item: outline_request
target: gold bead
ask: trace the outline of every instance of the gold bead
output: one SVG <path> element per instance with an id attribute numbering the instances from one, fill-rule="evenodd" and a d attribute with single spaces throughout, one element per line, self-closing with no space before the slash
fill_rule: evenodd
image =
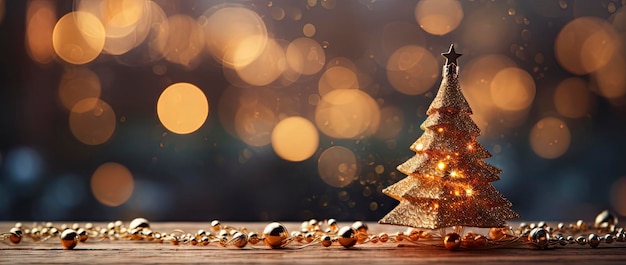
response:
<path id="1" fill-rule="evenodd" d="M 338 224 L 336 220 L 331 218 L 327 220 L 327 225 L 329 229 L 331 232 L 336 231 L 337 231 L 339 227 L 338 228 Z"/>
<path id="2" fill-rule="evenodd" d="M 88 235 L 87 231 L 81 228 L 79 228 L 77 232 L 79 239 L 80 242 L 84 242 L 88 239 Z"/>
<path id="3" fill-rule="evenodd" d="M 288 241 L 289 236 L 286 228 L 281 224 L 277 222 L 274 222 L 267 225 L 264 230 L 263 235 L 263 242 L 269 247 L 273 249 L 280 248 L 286 245 Z"/>
<path id="4" fill-rule="evenodd" d="M 128 229 L 133 230 L 140 230 L 150 228 L 150 226 L 148 220 L 144 218 L 134 218 L 130 223 Z"/>
<path id="5" fill-rule="evenodd" d="M 143 229 L 141 232 L 142 236 L 147 240 L 150 241 L 154 240 L 154 233 L 149 229 Z"/>
<path id="6" fill-rule="evenodd" d="M 532 229 L 530 233 L 528 235 L 528 241 L 532 244 L 537 248 L 542 249 L 547 247 L 549 243 L 549 240 L 550 236 L 545 228 L 537 227 L 533 229 Z"/>
<path id="7" fill-rule="evenodd" d="M 380 233 L 378 237 L 379 237 L 380 242 L 384 243 L 388 241 L 389 239 L 389 238 L 388 234 L 383 232 L 384 233 Z"/>
<path id="8" fill-rule="evenodd" d="M 418 241 L 423 231 L 413 228 L 408 228 L 407 231 L 407 237 L 412 241 Z"/>
<path id="9" fill-rule="evenodd" d="M 305 239 L 304 238 L 301 232 L 297 231 L 292 231 L 291 233 L 291 237 L 297 242 L 301 242 Z"/>
<path id="10" fill-rule="evenodd" d="M 369 238 L 369 242 L 374 243 L 374 244 L 378 242 L 379 241 L 379 237 L 376 235 L 371 235 Z"/>
<path id="11" fill-rule="evenodd" d="M 367 233 L 368 227 L 365 222 L 359 221 L 357 221 L 352 224 L 352 228 L 358 232 Z"/>
<path id="12" fill-rule="evenodd" d="M 248 242 L 248 238 L 246 234 L 241 232 L 236 232 L 233 236 L 229 243 L 230 244 L 236 247 L 241 248 L 245 247 L 246 246 Z"/>
<path id="13" fill-rule="evenodd" d="M 196 238 L 201 238 L 205 236 L 207 236 L 207 232 L 204 230 L 200 229 L 196 234 Z"/>
<path id="14" fill-rule="evenodd" d="M 207 236 L 203 236 L 201 239 L 201 244 L 204 246 L 208 245 L 210 242 L 208 237 Z"/>
<path id="15" fill-rule="evenodd" d="M 310 243 L 315 239 L 315 233 L 313 232 L 309 232 L 305 234 L 304 238 L 305 242 Z"/>
<path id="16" fill-rule="evenodd" d="M 598 214 L 595 219 L 594 226 L 594 227 L 600 229 L 607 229 L 618 224 L 618 218 L 607 210 L 605 210 Z"/>
<path id="17" fill-rule="evenodd" d="M 19 228 L 15 227 L 10 229 L 9 239 L 11 243 L 16 244 L 20 243 L 22 238 L 22 230 Z"/>
<path id="18" fill-rule="evenodd" d="M 213 231 L 217 232 L 218 231 L 221 229 L 221 225 L 219 220 L 214 220 L 211 222 L 211 226 L 213 230 Z"/>
<path id="19" fill-rule="evenodd" d="M 78 235 L 74 230 L 70 229 L 66 229 L 66 230 L 62 232 L 60 238 L 62 246 L 66 249 L 74 249 L 78 242 Z"/>
<path id="20" fill-rule="evenodd" d="M 581 231 L 587 230 L 587 226 L 585 222 L 582 220 L 578 220 L 576 223 L 576 228 Z"/>
<path id="21" fill-rule="evenodd" d="M 474 237 L 474 241 L 476 246 L 479 247 L 483 247 L 487 245 L 488 241 L 487 237 L 486 237 L 483 235 L 478 235 Z"/>
<path id="22" fill-rule="evenodd" d="M 506 233 L 504 229 L 505 228 L 494 227 L 489 230 L 489 236 L 492 240 L 497 241 L 498 241 L 505 238 L 506 237 Z"/>
<path id="23" fill-rule="evenodd" d="M 59 234 L 59 232 L 57 228 L 53 227 L 54 228 L 50 228 L 49 233 L 50 235 L 54 236 L 58 236 Z"/>
<path id="24" fill-rule="evenodd" d="M 198 242 L 196 238 L 194 237 L 190 237 L 189 239 L 189 243 L 194 246 L 197 245 Z"/>
<path id="25" fill-rule="evenodd" d="M 330 236 L 328 235 L 323 235 L 321 238 L 321 242 L 322 246 L 327 247 L 331 246 L 332 244 L 332 240 Z"/>
<path id="26" fill-rule="evenodd" d="M 171 236 L 170 243 L 173 245 L 179 245 L 179 240 L 177 236 L 175 235 L 171 235 L 170 238 Z"/>
<path id="27" fill-rule="evenodd" d="M 475 246 L 474 238 L 474 234 L 471 232 L 466 233 L 461 239 L 461 245 L 466 248 L 470 248 Z"/>
<path id="28" fill-rule="evenodd" d="M 459 234 L 455 233 L 449 233 L 445 235 L 443 243 L 444 243 L 444 247 L 449 250 L 454 250 L 458 249 L 461 245 L 461 237 Z"/>
<path id="29" fill-rule="evenodd" d="M 399 231 L 398 231 L 395 236 L 396 241 L 398 241 L 399 242 L 404 240 L 404 236 L 405 236 L 403 232 Z"/>
<path id="30" fill-rule="evenodd" d="M 345 248 L 349 248 L 353 246 L 357 243 L 357 233 L 355 229 L 349 226 L 344 226 L 339 230 L 338 235 L 337 241 Z"/>
<path id="31" fill-rule="evenodd" d="M 253 245 L 257 244 L 259 241 L 259 237 L 257 233 L 256 232 L 252 232 L 248 234 L 248 242 Z"/>

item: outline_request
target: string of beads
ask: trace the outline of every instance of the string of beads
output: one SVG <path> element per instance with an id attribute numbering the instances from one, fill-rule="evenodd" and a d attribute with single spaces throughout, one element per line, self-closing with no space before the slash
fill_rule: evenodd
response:
<path id="1" fill-rule="evenodd" d="M 283 224 L 276 222 L 268 224 L 261 234 L 249 231 L 245 227 L 237 228 L 222 224 L 216 220 L 212 221 L 208 231 L 201 229 L 194 233 L 191 233 L 178 229 L 168 233 L 153 231 L 148 221 L 143 218 L 135 218 L 126 227 L 122 221 L 111 222 L 104 228 L 88 223 L 81 227 L 78 223 L 57 227 L 52 223 L 35 223 L 30 227 L 26 227 L 21 223 L 17 223 L 6 233 L 0 234 L 0 238 L 6 243 L 15 245 L 24 243 L 26 239 L 36 244 L 58 237 L 64 249 L 73 249 L 80 243 L 91 241 L 118 240 L 137 241 L 141 240 L 161 243 L 168 242 L 174 245 L 206 246 L 212 244 L 222 247 L 255 248 L 260 243 L 272 249 L 295 248 L 303 248 L 314 246 L 330 247 L 334 245 L 351 248 L 358 244 L 406 243 L 417 246 L 432 246 L 441 247 L 438 242 L 443 242 L 443 247 L 450 250 L 465 249 L 483 249 L 503 247 L 517 247 L 529 245 L 537 249 L 545 249 L 570 245 L 588 245 L 594 249 L 602 243 L 626 242 L 626 233 L 622 227 L 617 227 L 618 219 L 606 210 L 597 216 L 592 228 L 581 220 L 567 225 L 560 223 L 553 227 L 544 222 L 526 224 L 522 222 L 516 230 L 510 227 L 491 228 L 487 235 L 471 232 L 463 233 L 464 227 L 452 227 L 452 232 L 447 233 L 445 229 L 426 231 L 409 227 L 405 232 L 399 231 L 393 234 L 383 233 L 369 233 L 367 223 L 356 221 L 350 226 L 339 227 L 338 222 L 334 219 L 319 221 L 312 219 L 301 224 L 300 230 L 289 233 Z"/>

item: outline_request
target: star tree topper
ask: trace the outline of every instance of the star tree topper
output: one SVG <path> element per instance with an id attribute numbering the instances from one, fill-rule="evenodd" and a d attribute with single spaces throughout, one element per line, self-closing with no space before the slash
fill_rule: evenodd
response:
<path id="1" fill-rule="evenodd" d="M 422 123 L 421 128 L 425 132 L 410 147 L 416 154 L 396 169 L 407 175 L 407 177 L 384 189 L 383 193 L 399 201 L 399 205 L 381 219 L 378 223 L 433 229 L 455 226 L 486 227 L 503 227 L 508 219 L 519 218 L 519 215 L 509 208 L 513 205 L 497 191 L 491 182 L 499 180 L 501 170 L 485 162 L 492 155 L 475 138 L 480 135 L 480 130 L 470 117 L 472 111 L 460 89 L 457 59 L 463 54 L 457 54 L 452 44 L 448 52 L 442 54 L 446 59 L 443 69 L 442 81 L 438 92 L 426 113 L 429 117 Z"/>

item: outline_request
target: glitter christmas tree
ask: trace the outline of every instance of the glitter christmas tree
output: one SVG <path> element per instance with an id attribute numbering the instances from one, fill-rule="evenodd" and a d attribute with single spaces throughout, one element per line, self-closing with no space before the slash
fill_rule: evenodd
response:
<path id="1" fill-rule="evenodd" d="M 425 132 L 410 147 L 416 154 L 404 163 L 398 166 L 398 170 L 408 176 L 383 190 L 385 194 L 401 202 L 400 204 L 379 221 L 380 223 L 432 229 L 456 226 L 487 227 L 503 227 L 508 219 L 518 218 L 520 216 L 509 208 L 513 205 L 497 191 L 491 183 L 498 180 L 501 170 L 485 162 L 492 155 L 475 138 L 480 135 L 480 130 L 470 117 L 472 111 L 461 91 L 458 79 L 459 69 L 456 59 L 462 55 L 457 54 L 452 44 L 449 52 L 442 55 L 447 59 L 443 67 L 443 77 L 438 93 L 427 111 L 428 118 L 422 123 L 421 128 Z"/>

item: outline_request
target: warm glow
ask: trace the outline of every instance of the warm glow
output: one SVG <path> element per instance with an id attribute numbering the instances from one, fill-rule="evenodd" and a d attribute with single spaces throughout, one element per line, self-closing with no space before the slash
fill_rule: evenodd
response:
<path id="1" fill-rule="evenodd" d="M 59 98 L 62 104 L 67 110 L 71 110 L 77 102 L 87 98 L 99 98 L 101 93 L 101 85 L 100 80 L 96 74 L 87 68 L 79 67 L 71 67 L 64 70 L 58 89 Z M 98 101 L 89 101 L 95 104 Z"/>
<path id="2" fill-rule="evenodd" d="M 292 70 L 305 75 L 312 75 L 320 71 L 323 67 L 326 61 L 325 52 L 319 43 L 309 38 L 303 37 L 293 40 L 288 46 L 286 52 L 287 63 Z"/>
<path id="3" fill-rule="evenodd" d="M 359 88 L 357 77 L 355 72 L 350 69 L 343 66 L 334 66 L 336 67 L 331 67 L 326 70 L 319 79 L 318 86 L 319 95 L 324 96 L 331 91 L 337 89 L 354 89 Z"/>
<path id="4" fill-rule="evenodd" d="M 434 35 L 445 35 L 458 27 L 464 15 L 461 5 L 458 0 L 424 0 L 419 1 L 415 9 L 415 18 L 422 29 L 427 32 Z"/>
<path id="5" fill-rule="evenodd" d="M 52 36 L 52 41 L 54 49 L 57 55 L 67 62 L 74 64 L 84 64 L 93 61 L 103 50 L 105 39 L 105 30 L 98 18 L 87 12 L 78 11 L 66 14 L 58 21 L 54 28 Z"/>
<path id="6" fill-rule="evenodd" d="M 305 160 L 312 156 L 317 150 L 319 143 L 319 136 L 316 128 L 310 121 L 304 118 L 296 116 L 293 116 L 282 120 L 275 126 L 272 132 L 271 139 L 272 146 L 277 155 L 285 160 L 297 162 Z"/>
<path id="7" fill-rule="evenodd" d="M 548 159 L 553 159 L 561 156 L 568 150 L 570 143 L 571 135 L 568 126 L 562 120 L 551 117 L 547 117 L 537 122 L 535 126 L 531 130 L 529 139 L 531 147 L 538 156 Z"/>
<path id="8" fill-rule="evenodd" d="M 467 146 L 467 149 L 471 151 L 475 150 L 474 149 L 473 144 L 472 146 L 471 144 Z"/>
<path id="9" fill-rule="evenodd" d="M 32 60 L 42 64 L 46 64 L 52 61 L 54 57 L 54 49 L 52 43 L 52 37 L 53 31 L 56 21 L 56 9 L 52 1 L 36 0 L 28 2 L 26 20 L 26 33 L 25 35 L 26 49 Z"/>
<path id="10" fill-rule="evenodd" d="M 69 117 L 69 124 L 72 134 L 80 141 L 85 144 L 92 145 L 98 145 L 108 141 L 115 131 L 116 125 L 116 118 L 115 113 L 109 104 L 97 98 L 87 98 L 79 101 L 72 107 Z"/>
<path id="11" fill-rule="evenodd" d="M 422 143 L 420 143 L 416 145 L 416 150 L 419 151 L 423 150 L 424 147 Z"/>
<path id="12" fill-rule="evenodd" d="M 87 12 L 96 16 L 100 21 L 104 27 L 106 34 L 106 39 L 104 47 L 104 51 L 110 54 L 117 55 L 124 54 L 141 43 L 146 37 L 149 32 L 152 25 L 151 20 L 151 1 L 141 0 L 75 0 L 76 11 Z"/>
<path id="13" fill-rule="evenodd" d="M 465 191 L 467 196 L 472 196 L 473 194 L 473 190 L 471 189 L 466 189 Z"/>
<path id="14" fill-rule="evenodd" d="M 164 50 L 166 60 L 184 66 L 188 68 L 192 68 L 199 64 L 200 55 L 204 48 L 205 39 L 200 26 L 196 20 L 186 15 L 178 14 L 168 18 L 169 33 L 167 43 Z"/>
<path id="15" fill-rule="evenodd" d="M 458 175 L 459 174 L 455 171 L 451 171 L 449 175 L 452 177 L 457 177 Z"/>
<path id="16" fill-rule="evenodd" d="M 612 99 L 619 98 L 626 95 L 626 74 L 624 74 L 626 70 L 626 59 L 622 56 L 618 56 L 611 58 L 610 62 L 605 66 L 601 68 L 596 72 L 592 74 L 592 78 L 597 85 L 598 94 L 606 98 Z"/>
<path id="17" fill-rule="evenodd" d="M 316 31 L 316 27 L 312 24 L 308 23 L 309 24 L 305 24 L 303 28 L 303 34 L 307 37 L 313 37 L 315 35 Z"/>
<path id="18" fill-rule="evenodd" d="M 580 75 L 590 73 L 595 71 L 606 65 L 618 49 L 619 43 L 618 35 L 610 23 L 602 19 L 594 17 L 580 17 L 571 21 L 561 30 L 556 39 L 555 44 L 555 56 L 561 66 L 572 73 Z"/>
<path id="19" fill-rule="evenodd" d="M 418 95 L 426 92 L 434 85 L 440 73 L 438 60 L 427 50 L 423 47 L 412 45 L 408 45 L 400 48 L 391 55 L 387 63 L 387 77 L 391 85 L 399 92 L 408 95 Z"/>
<path id="20" fill-rule="evenodd" d="M 503 45 L 509 45 L 512 28 L 504 19 L 504 11 L 494 4 L 493 6 L 485 6 L 481 8 L 474 9 L 464 17 L 461 27 L 458 32 L 461 36 L 460 42 L 464 44 L 463 47 L 474 52 L 482 52 L 487 53 L 502 49 Z"/>
<path id="21" fill-rule="evenodd" d="M 455 196 L 460 196 L 461 195 L 459 190 L 455 190 L 454 193 Z"/>
<path id="22" fill-rule="evenodd" d="M 268 34 L 266 26 L 262 18 L 255 12 L 249 9 L 235 5 L 230 5 L 218 5 L 206 11 L 198 20 L 204 32 L 208 50 L 213 57 L 227 67 L 243 67 L 251 63 L 259 57 L 265 50 L 268 38 Z"/>
<path id="23" fill-rule="evenodd" d="M 352 151 L 344 147 L 338 146 L 332 146 L 324 151 L 320 156 L 318 160 L 318 171 L 323 181 L 329 185 L 337 188 L 341 188 L 349 185 L 354 179 L 357 173 L 356 155 Z"/>
<path id="24" fill-rule="evenodd" d="M 235 130 L 237 135 L 242 141 L 251 146 L 255 146 L 259 147 L 268 145 L 271 141 L 271 134 L 277 121 L 275 113 L 265 105 L 256 103 L 250 105 L 242 104 L 236 112 L 235 119 Z"/>
<path id="25" fill-rule="evenodd" d="M 378 128 L 380 121 L 380 110 L 376 102 L 366 93 L 360 90 L 354 89 L 336 89 L 325 95 L 317 105 L 315 113 L 315 122 L 318 128 L 325 134 L 334 138 L 353 139 L 374 134 Z"/>
<path id="26" fill-rule="evenodd" d="M 285 52 L 275 40 L 269 38 L 266 45 L 262 53 L 251 62 L 244 66 L 234 65 L 234 68 L 241 79 L 248 84 L 256 86 L 264 86 L 269 84 L 276 80 L 285 70 L 287 68 L 285 56 Z M 241 53 L 236 50 L 234 58 L 239 58 Z M 249 55 L 246 49 L 243 56 L 246 59 Z"/>
<path id="27" fill-rule="evenodd" d="M 444 170 L 446 168 L 446 164 L 444 162 L 440 162 L 437 164 L 437 168 L 440 170 Z"/>
<path id="28" fill-rule="evenodd" d="M 124 166 L 118 163 L 113 162 L 109 162 L 101 165 L 96 169 L 91 178 L 91 190 L 95 198 L 101 203 L 107 206 L 114 207 L 118 206 L 126 202 L 132 194 L 134 187 L 134 181 L 131 172 Z"/>
<path id="29" fill-rule="evenodd" d="M 439 128 L 438 127 L 437 132 L 442 133 L 443 133 L 444 129 L 445 128 Z"/>
<path id="30" fill-rule="evenodd" d="M 557 111 L 562 115 L 569 118 L 579 118 L 583 117 L 589 113 L 591 106 L 591 94 L 587 86 L 587 82 L 581 78 L 576 77 L 572 77 L 563 80 L 559 83 L 554 92 L 554 104 Z"/>
<path id="31" fill-rule="evenodd" d="M 525 71 L 521 69 L 512 67 L 499 71 L 494 77 L 490 87 L 491 95 L 494 105 L 503 110 L 516 111 L 528 108 L 533 101 L 535 96 L 536 90 L 535 84 L 533 78 Z"/>
<path id="32" fill-rule="evenodd" d="M 402 131 L 404 124 L 404 115 L 402 111 L 398 108 L 393 106 L 382 107 L 380 114 L 380 125 L 377 130 L 375 134 L 376 138 L 384 140 L 393 139 L 397 137 Z M 419 152 L 423 147 L 423 144 L 418 144 L 416 148 Z"/>
<path id="33" fill-rule="evenodd" d="M 175 83 L 166 88 L 161 94 L 157 103 L 157 111 L 158 117 L 163 126 L 172 132 L 179 134 L 188 134 L 196 131 L 203 125 L 207 118 L 209 111 L 209 104 L 205 95 L 199 88 L 192 84 L 188 83 Z"/>

